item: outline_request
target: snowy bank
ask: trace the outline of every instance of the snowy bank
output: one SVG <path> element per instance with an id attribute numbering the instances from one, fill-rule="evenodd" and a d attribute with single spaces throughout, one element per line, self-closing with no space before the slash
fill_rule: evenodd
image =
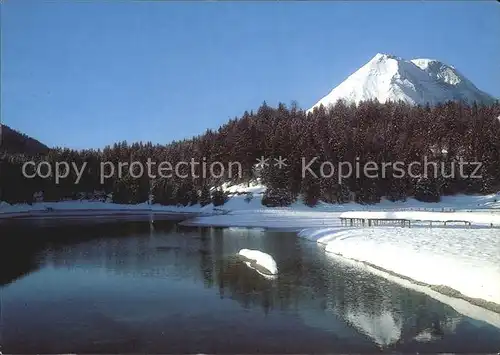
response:
<path id="1" fill-rule="evenodd" d="M 277 265 L 274 259 L 270 255 L 263 252 L 257 250 L 245 249 L 241 249 L 238 254 L 244 258 L 248 266 L 254 268 L 258 271 L 266 276 L 273 276 L 277 274 L 278 270 Z"/>
<path id="2" fill-rule="evenodd" d="M 180 224 L 190 226 L 207 226 L 230 227 L 267 228 L 284 229 L 298 231 L 304 228 L 335 226 L 340 226 L 339 212 L 323 212 L 312 209 L 308 211 L 304 211 L 289 209 L 258 209 L 256 210 L 249 210 L 233 211 L 223 215 L 199 216 L 183 222 Z"/>
<path id="3" fill-rule="evenodd" d="M 309 207 L 298 201 L 287 207 L 281 207 L 271 208 L 263 206 L 261 202 L 263 192 L 266 188 L 261 185 L 243 185 L 224 186 L 233 194 L 222 208 L 229 213 L 222 215 L 207 215 L 196 217 L 182 223 L 186 225 L 197 226 L 238 227 L 254 227 L 299 230 L 306 228 L 316 228 L 340 227 L 340 216 L 344 213 L 372 213 L 371 211 L 386 213 L 407 213 L 419 220 L 426 216 L 422 213 L 436 213 L 435 219 L 443 214 L 445 218 L 450 218 L 452 213 L 459 213 L 463 215 L 453 215 L 453 219 L 463 218 L 464 213 L 470 220 L 469 213 L 474 213 L 473 219 L 480 225 L 489 224 L 491 218 L 495 221 L 500 221 L 500 196 L 494 194 L 481 196 L 468 196 L 464 195 L 444 196 L 440 203 L 424 203 L 410 198 L 406 201 L 394 202 L 383 200 L 379 203 L 374 205 L 361 205 L 356 203 L 334 204 L 320 203 L 314 207 Z M 247 199 L 245 193 L 252 193 L 253 198 Z"/>
<path id="4" fill-rule="evenodd" d="M 212 205 L 202 207 L 198 205 L 190 206 L 164 206 L 157 204 L 139 203 L 141 204 L 119 204 L 107 202 L 82 200 L 74 201 L 46 202 L 39 202 L 31 204 L 21 204 L 11 205 L 4 202 L 0 202 L 0 219 L 5 218 L 40 217 L 75 217 L 96 216 L 158 214 L 187 214 L 193 216 L 207 214 L 217 214 Z"/>
<path id="5" fill-rule="evenodd" d="M 404 287 L 427 295 L 440 302 L 448 305 L 461 314 L 470 318 L 485 322 L 495 327 L 500 328 L 500 313 L 496 312 L 490 310 L 471 303 L 463 299 L 452 297 L 434 290 L 428 286 L 422 283 L 417 283 L 411 280 L 397 276 L 393 273 L 387 272 L 379 268 L 371 266 L 366 263 L 349 259 L 335 254 L 329 253 L 329 257 L 334 261 L 352 266 L 366 271 L 400 285 Z M 385 331 L 386 334 L 390 334 L 390 328 Z"/>
<path id="6" fill-rule="evenodd" d="M 301 231 L 299 235 L 325 245 L 325 251 L 353 260 L 363 262 L 369 265 L 428 286 L 437 291 L 475 303 L 500 312 L 500 232 L 496 229 L 459 229 L 437 228 L 430 229 L 380 228 L 347 229 L 328 228 L 324 229 L 308 229 Z"/>

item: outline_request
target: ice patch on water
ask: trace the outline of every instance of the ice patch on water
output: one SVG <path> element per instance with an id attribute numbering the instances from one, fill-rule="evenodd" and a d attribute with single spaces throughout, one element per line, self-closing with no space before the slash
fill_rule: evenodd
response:
<path id="1" fill-rule="evenodd" d="M 249 260 L 245 263 L 250 267 L 255 268 L 254 265 L 259 266 L 265 270 L 258 273 L 264 274 L 263 273 L 271 275 L 277 275 L 278 271 L 277 265 L 274 259 L 270 255 L 263 252 L 257 250 L 245 249 L 241 249 L 238 254 Z"/>

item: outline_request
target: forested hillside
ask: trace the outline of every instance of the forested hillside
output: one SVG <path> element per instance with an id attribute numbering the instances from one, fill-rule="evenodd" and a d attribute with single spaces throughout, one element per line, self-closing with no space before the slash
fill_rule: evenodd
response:
<path id="1" fill-rule="evenodd" d="M 0 152 L 4 152 L 22 154 L 44 154 L 48 152 L 49 148 L 37 140 L 17 131 L 12 129 L 5 125 L 0 124 Z"/>
<path id="2" fill-rule="evenodd" d="M 271 159 L 281 157 L 286 159 L 287 166 L 279 169 L 271 164 L 258 172 L 263 184 L 268 187 L 262 202 L 270 206 L 284 206 L 301 197 L 306 204 L 313 206 L 320 200 L 332 203 L 343 203 L 351 199 L 361 203 L 377 203 L 383 197 L 396 201 L 412 196 L 423 201 L 438 201 L 440 196 L 461 193 L 490 193 L 500 190 L 500 104 L 481 106 L 451 102 L 433 107 L 412 106 L 404 103 L 381 103 L 370 101 L 348 106 L 340 102 L 328 110 L 321 106 L 308 114 L 294 106 L 288 108 L 281 103 L 276 109 L 263 104 L 256 112 L 245 112 L 242 117 L 233 119 L 217 130 L 207 130 L 203 135 L 165 145 L 154 145 L 148 142 L 134 143 L 120 142 L 101 150 L 84 150 L 52 149 L 46 154 L 35 156 L 8 151 L 2 153 L 0 187 L 2 194 L 0 199 L 11 203 L 32 202 L 34 194 L 41 191 L 45 202 L 82 198 L 97 191 L 103 195 L 112 194 L 113 202 L 126 203 L 146 202 L 151 192 L 155 202 L 167 205 L 208 204 L 214 196 L 219 204 L 225 200 L 220 187 L 224 181 L 246 182 L 256 177 L 255 165 L 261 156 Z M 314 178 L 310 173 L 303 177 L 303 159 L 309 161 L 316 157 L 318 161 L 309 168 L 319 174 L 320 162 L 327 161 L 336 164 L 343 161 L 362 165 L 367 162 L 401 162 L 407 165 L 427 159 L 442 163 L 446 166 L 458 161 L 482 162 L 481 179 L 442 176 L 422 178 L 408 176 L 394 177 L 390 169 L 385 177 L 371 178 L 353 175 L 339 180 L 335 174 L 333 178 Z M 141 161 L 145 165 L 148 158 L 157 162 L 167 161 L 174 165 L 179 161 L 220 162 L 227 165 L 231 162 L 241 162 L 242 178 L 202 176 L 199 165 L 193 172 L 187 165 L 180 170 L 189 178 L 174 177 L 150 179 L 147 174 L 135 179 L 128 174 L 120 178 L 114 177 L 100 181 L 101 162 L 124 162 Z M 73 171 L 57 185 L 53 178 L 23 178 L 21 168 L 24 162 L 31 159 L 50 162 L 53 167 L 57 161 L 73 162 L 80 167 L 87 164 L 79 183 L 75 184 L 76 175 Z M 474 168 L 465 166 L 465 172 Z"/>

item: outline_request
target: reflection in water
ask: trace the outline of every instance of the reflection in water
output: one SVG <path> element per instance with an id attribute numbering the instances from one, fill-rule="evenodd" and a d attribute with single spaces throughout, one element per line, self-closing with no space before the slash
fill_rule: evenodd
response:
<path id="1" fill-rule="evenodd" d="M 313 244 L 298 239 L 295 234 L 259 230 L 180 227 L 170 222 L 142 223 L 122 222 L 118 224 L 51 225 L 43 229 L 28 225 L 0 226 L 2 237 L 0 241 L 0 277 L 5 310 L 3 339 L 7 350 L 26 352 L 38 347 L 53 352 L 74 351 L 70 344 L 88 352 L 158 351 L 163 352 L 249 351 L 254 346 L 261 351 L 282 352 L 287 343 L 291 352 L 352 352 L 375 351 L 373 346 L 392 351 L 490 351 L 500 348 L 500 330 L 460 315 L 451 308 L 422 294 L 404 288 L 329 258 Z M 246 266 L 235 254 L 242 248 L 257 249 L 272 255 L 278 265 L 279 275 L 270 281 Z M 54 342 L 63 336 L 76 338 L 64 348 L 54 347 Z M 236 332 L 231 345 L 221 329 Z M 8 257 L 13 254 L 19 255 L 13 264 Z M 168 349 L 162 348 L 162 344 L 170 344 Z M 86 349 L 82 344 L 94 344 Z M 470 340 L 480 337 L 482 342 Z M 44 322 L 33 322 L 33 317 Z"/>
<path id="2" fill-rule="evenodd" d="M 274 301 L 273 282 L 259 274 L 254 270 L 247 267 L 241 260 L 229 258 L 230 259 L 221 261 L 221 266 L 217 273 L 220 297 L 229 297 L 237 301 L 245 308 L 255 307 L 261 306 L 266 314 L 274 307 Z"/>
<path id="3" fill-rule="evenodd" d="M 321 284 L 311 288 L 318 292 L 318 297 L 325 297 L 328 310 L 341 318 L 370 338 L 381 347 L 389 347 L 396 348 L 403 343 L 423 339 L 417 335 L 422 331 L 433 333 L 432 341 L 454 334 L 458 325 L 465 318 L 449 307 L 444 305 L 430 298 L 423 294 L 406 289 L 381 278 L 375 277 L 354 267 L 345 265 L 333 259 L 323 256 L 323 261 L 327 267 L 312 269 L 321 273 L 308 280 L 321 280 Z"/>
<path id="4" fill-rule="evenodd" d="M 325 269 L 322 276 L 325 278 L 327 307 L 333 313 L 341 317 L 380 346 L 384 347 L 395 344 L 401 339 L 403 322 L 401 311 L 401 306 L 397 300 L 391 299 L 391 292 L 382 281 L 376 282 L 369 276 L 358 272 L 354 269 L 344 268 L 329 261 L 330 268 Z M 329 270 L 334 270 L 340 267 L 344 275 L 340 278 Z"/>
<path id="5" fill-rule="evenodd" d="M 38 262 L 36 259 L 36 249 L 27 248 L 23 246 L 7 245 L 7 243 L 1 243 L 0 256 L 0 287 L 10 283 L 37 270 L 39 266 Z"/>

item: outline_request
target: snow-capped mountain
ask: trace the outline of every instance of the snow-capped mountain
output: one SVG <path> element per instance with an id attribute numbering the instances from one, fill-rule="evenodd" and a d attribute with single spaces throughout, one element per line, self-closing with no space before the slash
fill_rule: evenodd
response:
<path id="1" fill-rule="evenodd" d="M 380 102 L 401 100 L 416 105 L 435 104 L 448 101 L 458 101 L 490 103 L 495 102 L 495 98 L 479 89 L 452 66 L 433 59 L 419 59 L 407 60 L 391 55 L 378 53 L 366 64 L 349 77 L 314 105 L 310 110 L 322 104 L 326 107 L 335 103 L 340 99 L 356 103 L 367 100 L 376 99 Z"/>

